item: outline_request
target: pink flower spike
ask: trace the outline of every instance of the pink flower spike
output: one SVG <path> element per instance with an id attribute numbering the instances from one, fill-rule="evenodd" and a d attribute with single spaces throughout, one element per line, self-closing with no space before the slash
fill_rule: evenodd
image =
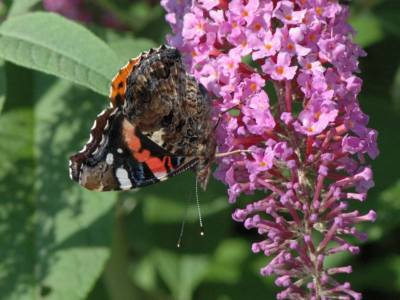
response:
<path id="1" fill-rule="evenodd" d="M 212 100 L 213 113 L 219 120 L 214 137 L 218 145 L 218 151 L 233 154 L 216 159 L 218 166 L 214 176 L 228 186 L 228 202 L 233 203 L 243 194 L 266 194 L 236 210 L 231 218 L 258 233 L 260 239 L 252 244 L 252 252 L 270 257 L 270 263 L 259 271 L 262 276 L 276 276 L 275 283 L 283 289 L 276 295 L 276 299 L 361 299 L 361 294 L 353 291 L 348 283 L 341 284 L 336 277 L 339 273 L 349 274 L 352 266 L 327 266 L 326 261 L 330 256 L 342 252 L 348 252 L 356 256 L 361 248 L 348 242 L 355 238 L 361 241 L 366 240 L 366 234 L 358 230 L 359 222 L 375 222 L 376 213 L 350 210 L 355 199 L 360 206 L 366 201 L 367 191 L 374 185 L 369 159 L 378 156 L 377 131 L 368 127 L 368 117 L 361 109 L 357 98 L 363 84 L 358 75 L 358 58 L 366 54 L 351 41 L 354 32 L 347 22 L 348 8 L 337 1 L 319 0 L 231 0 L 207 0 L 191 1 L 161 0 L 174 33 L 167 40 L 181 52 L 187 69 L 207 90 Z"/>

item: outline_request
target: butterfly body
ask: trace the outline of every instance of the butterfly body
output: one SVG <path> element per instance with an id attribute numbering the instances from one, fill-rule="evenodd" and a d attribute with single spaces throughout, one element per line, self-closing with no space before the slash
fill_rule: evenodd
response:
<path id="1" fill-rule="evenodd" d="M 184 69 L 179 52 L 173 48 L 162 46 L 157 49 L 153 49 L 128 62 L 113 79 L 110 91 L 111 106 L 99 114 L 91 130 L 89 141 L 81 151 L 70 158 L 70 172 L 71 178 L 90 190 L 106 191 L 111 190 L 128 190 L 162 181 L 189 169 L 194 170 L 202 187 L 205 188 L 210 172 L 210 165 L 215 154 L 215 143 L 213 135 L 213 125 L 211 119 L 211 105 L 207 92 Z"/>

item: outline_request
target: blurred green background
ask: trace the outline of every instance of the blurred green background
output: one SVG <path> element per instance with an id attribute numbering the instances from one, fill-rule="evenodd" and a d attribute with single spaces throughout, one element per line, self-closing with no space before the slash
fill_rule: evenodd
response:
<path id="1" fill-rule="evenodd" d="M 0 299 L 86 299 L 90 300 L 159 299 L 183 300 L 196 299 L 238 300 L 243 299 L 274 299 L 277 291 L 272 278 L 261 277 L 258 270 L 269 261 L 264 256 L 251 254 L 251 242 L 260 238 L 231 220 L 231 213 L 247 201 L 243 198 L 235 205 L 228 205 L 224 185 L 212 179 L 207 192 L 200 194 L 206 234 L 201 238 L 193 197 L 195 183 L 193 174 L 186 174 L 136 192 L 116 193 L 88 193 L 68 178 L 68 157 L 83 146 L 95 116 L 108 105 L 106 96 L 100 95 L 102 85 L 97 81 L 84 87 L 10 62 L 37 68 L 35 55 L 28 57 L 18 45 L 11 51 L 7 50 L 10 32 L 19 30 L 14 22 L 0 26 L 0 57 L 6 57 L 0 62 Z M 378 129 L 381 155 L 372 163 L 376 185 L 371 191 L 367 202 L 359 208 L 366 213 L 370 208 L 378 211 L 377 223 L 363 227 L 369 234 L 369 241 L 363 244 L 359 256 L 339 255 L 327 262 L 334 265 L 353 265 L 354 273 L 339 279 L 351 282 L 355 290 L 363 292 L 365 299 L 400 299 L 400 159 L 400 0 L 354 0 L 350 3 L 352 24 L 358 32 L 356 39 L 369 54 L 360 61 L 364 86 L 360 99 L 361 106 L 370 117 L 370 127 Z M 104 41 L 116 53 L 119 66 L 143 50 L 164 43 L 169 28 L 164 19 L 164 12 L 158 1 L 142 0 L 54 1 L 19 0 L 0 3 L 1 22 L 22 16 L 29 11 L 55 10 L 80 23 Z M 188 218 L 181 248 L 175 247 L 186 208 Z M 92 60 L 105 55 L 101 49 L 94 48 Z M 32 38 L 43 39 L 32 24 Z M 84 43 L 75 45 L 78 49 L 87 47 Z M 60 42 L 65 33 L 60 30 Z"/>

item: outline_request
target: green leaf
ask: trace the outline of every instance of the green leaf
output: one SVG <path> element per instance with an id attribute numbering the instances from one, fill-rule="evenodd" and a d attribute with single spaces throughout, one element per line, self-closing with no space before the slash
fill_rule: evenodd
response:
<path id="1" fill-rule="evenodd" d="M 4 105 L 4 111 L 10 111 L 15 109 L 24 107 L 27 108 L 32 109 L 35 100 L 33 96 L 34 94 L 34 71 L 19 66 L 9 62 L 5 62 L 6 84 L 6 99 Z M 23 83 L 23 88 L 21 88 L 21 83 Z M 12 99 L 12 101 L 7 101 L 7 99 Z"/>
<path id="2" fill-rule="evenodd" d="M 81 147 L 88 134 L 91 121 L 103 105 L 100 101 L 92 101 L 97 96 L 87 90 L 72 88 L 70 83 L 61 80 L 49 88 L 47 76 L 43 82 L 37 82 L 46 92 L 41 96 L 34 114 L 31 109 L 16 107 L 4 113 L 0 119 L 0 240 L 2 247 L 0 254 L 0 287 L 2 299 L 84 299 L 102 272 L 105 263 L 109 256 L 109 248 L 113 216 L 113 205 L 116 197 L 115 193 L 97 193 L 86 191 L 68 178 L 68 156 Z"/>
<path id="3" fill-rule="evenodd" d="M 399 67 L 396 72 L 396 74 L 394 80 L 394 81 L 391 92 L 395 108 L 396 108 L 396 110 L 400 111 L 400 67 Z"/>
<path id="4" fill-rule="evenodd" d="M 40 13 L 27 14 L 6 20 L 0 27 L 0 56 L 7 60 L 23 66 L 64 78 L 87 87 L 103 95 L 107 95 L 110 81 L 120 66 L 120 62 L 116 54 L 101 40 L 85 28 L 60 16 L 50 13 Z"/>
<path id="5" fill-rule="evenodd" d="M 34 242 L 35 230 L 33 221 L 34 213 L 34 177 L 33 142 L 33 114 L 31 109 L 17 109 L 4 113 L 0 118 L 0 244 L 2 245 L 0 251 L 0 284 L 1 298 L 8 300 L 28 300 L 35 299 L 35 289 L 34 266 L 35 259 Z"/>
<path id="6" fill-rule="evenodd" d="M 387 0 L 385 1 L 381 1 L 381 3 L 375 7 L 374 11 L 382 25 L 387 31 L 399 37 L 400 37 L 400 31 L 399 33 L 400 23 L 400 17 L 399 19 L 400 11 L 400 4 L 398 0 Z"/>
<path id="7" fill-rule="evenodd" d="M 27 12 L 34 6 L 40 2 L 42 1 L 40 0 L 14 0 L 8 14 L 9 18 L 10 17 L 26 13 Z"/>
<path id="8" fill-rule="evenodd" d="M 382 237 L 384 234 L 396 229 L 400 225 L 400 221 L 398 217 L 400 212 L 400 201 L 399 203 L 400 195 L 400 180 L 398 179 L 395 183 L 387 189 L 383 190 L 379 196 L 379 204 L 377 208 L 378 216 L 378 222 L 372 226 L 373 232 L 372 230 L 371 239 L 383 238 Z"/>
<path id="9" fill-rule="evenodd" d="M 240 278 L 242 274 L 242 270 L 241 266 L 243 266 L 246 260 L 249 256 L 251 251 L 251 247 L 246 241 L 238 239 L 229 239 L 227 238 L 221 242 L 215 253 L 214 259 L 207 274 L 207 279 L 211 281 L 218 281 L 226 283 L 235 284 Z"/>
<path id="10" fill-rule="evenodd" d="M 209 265 L 209 260 L 207 257 L 199 255 L 188 255 L 178 256 L 170 252 L 164 251 L 157 251 L 154 256 L 157 263 L 158 269 L 161 276 L 172 293 L 172 298 L 178 300 L 190 300 L 196 288 L 200 283 L 206 272 Z"/>
<path id="11" fill-rule="evenodd" d="M 381 256 L 376 255 L 369 260 L 367 264 L 364 262 L 353 268 L 354 272 L 351 277 L 353 286 L 355 290 L 366 289 L 366 288 L 370 291 L 375 291 L 379 292 L 381 291 L 400 292 L 400 256 L 388 253 L 386 248 L 385 251 Z M 391 297 L 379 298 L 382 299 L 388 299 Z"/>
<path id="12" fill-rule="evenodd" d="M 35 110 L 35 135 L 37 162 L 37 220 L 36 238 L 37 242 L 37 272 L 42 294 L 47 299 L 84 299 L 91 289 L 102 272 L 105 263 L 109 256 L 109 247 L 111 243 L 111 231 L 113 215 L 113 207 L 116 197 L 116 193 L 99 193 L 87 191 L 69 179 L 68 172 L 68 156 L 82 146 L 82 142 L 79 137 L 88 135 L 90 123 L 101 108 L 100 104 L 95 107 L 95 94 L 72 88 L 70 83 L 61 81 L 55 84 L 42 95 Z"/>
<path id="13" fill-rule="evenodd" d="M 6 77 L 5 66 L 4 61 L 0 59 L 0 114 L 2 110 L 5 102 L 6 96 Z"/>
<path id="14" fill-rule="evenodd" d="M 126 38 L 122 39 L 116 40 L 110 43 L 110 47 L 115 51 L 122 60 L 124 64 L 130 59 L 140 55 L 141 52 L 146 51 L 157 46 L 152 40 L 141 38 Z"/>
<path id="15" fill-rule="evenodd" d="M 361 46 L 366 47 L 378 42 L 384 38 L 384 34 L 382 29 L 381 24 L 377 18 L 377 17 L 370 13 L 362 13 L 352 17 L 350 22 L 352 26 L 353 26 L 357 33 L 355 36 L 355 42 Z"/>

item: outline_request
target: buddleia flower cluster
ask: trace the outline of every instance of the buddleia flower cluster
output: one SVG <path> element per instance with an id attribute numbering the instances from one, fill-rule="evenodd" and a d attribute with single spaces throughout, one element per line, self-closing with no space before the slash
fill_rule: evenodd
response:
<path id="1" fill-rule="evenodd" d="M 216 134 L 219 152 L 232 154 L 219 159 L 215 176 L 228 186 L 229 202 L 234 203 L 240 194 L 265 195 L 233 213 L 233 219 L 244 224 L 247 229 L 256 229 L 260 238 L 252 244 L 252 252 L 265 254 L 271 260 L 260 270 L 263 276 L 275 275 L 275 284 L 282 288 L 276 299 L 361 299 L 361 294 L 352 290 L 350 284 L 338 282 L 335 275 L 352 272 L 351 266 L 331 267 L 326 266 L 326 258 L 340 252 L 359 253 L 359 247 L 353 242 L 366 239 L 366 234 L 357 230 L 357 223 L 376 220 L 375 211 L 363 212 L 353 209 L 366 200 L 367 191 L 374 185 L 368 160 L 378 156 L 376 131 L 367 127 L 368 117 L 361 109 L 357 99 L 362 83 L 358 75 L 358 58 L 365 55 L 362 49 L 352 42 L 354 31 L 347 21 L 349 8 L 334 0 L 178 0 L 161 0 L 173 32 L 168 38 L 169 43 L 183 53 L 188 69 L 212 95 L 215 114 L 221 118 Z"/>

